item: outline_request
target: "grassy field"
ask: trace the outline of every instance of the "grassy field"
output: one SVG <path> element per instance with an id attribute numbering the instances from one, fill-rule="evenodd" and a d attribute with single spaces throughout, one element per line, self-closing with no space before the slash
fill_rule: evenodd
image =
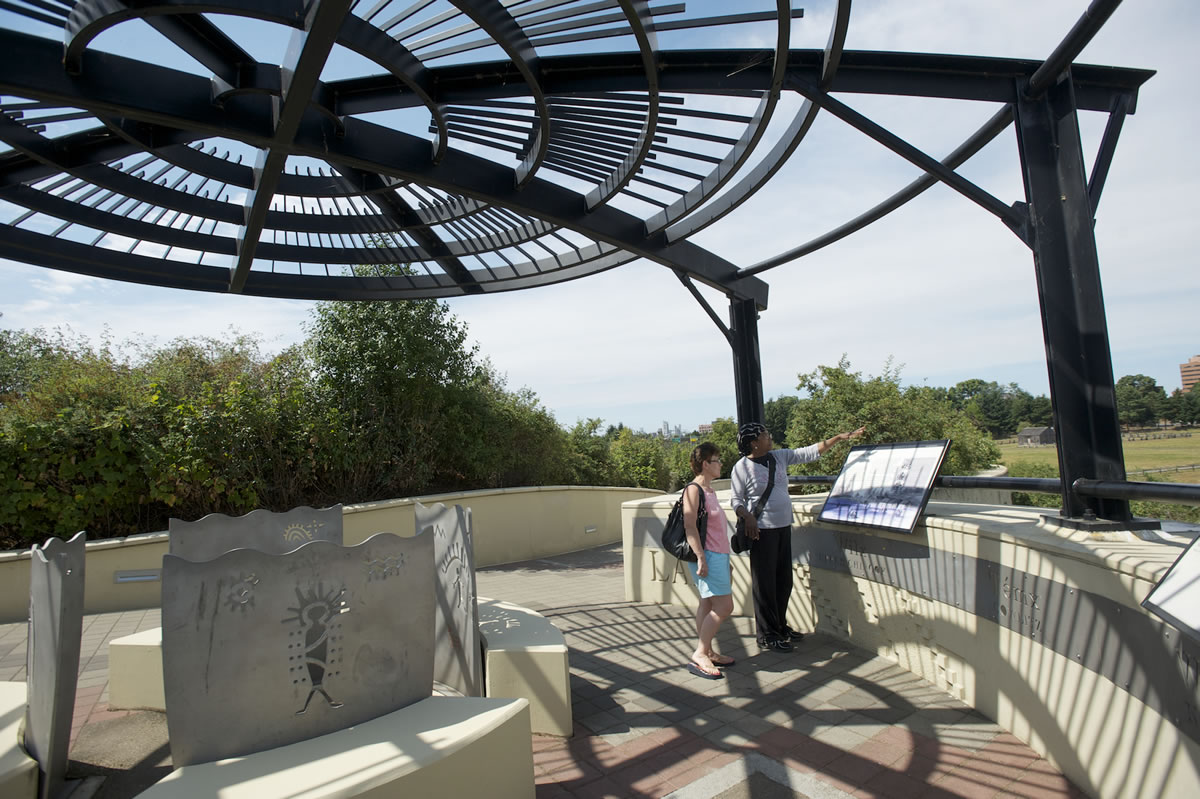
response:
<path id="1" fill-rule="evenodd" d="M 1136 472 L 1146 469 L 1158 469 L 1191 464 L 1200 464 L 1200 432 L 1194 432 L 1190 437 L 1143 440 L 1127 440 L 1122 442 L 1126 468 L 1131 479 L 1138 479 Z M 1051 446 L 1035 447 L 1019 447 L 1015 444 L 1000 444 L 1002 463 L 1011 467 L 1015 462 L 1040 463 L 1057 467 L 1057 449 Z M 1200 483 L 1200 469 L 1158 473 L 1158 477 L 1176 482 Z"/>

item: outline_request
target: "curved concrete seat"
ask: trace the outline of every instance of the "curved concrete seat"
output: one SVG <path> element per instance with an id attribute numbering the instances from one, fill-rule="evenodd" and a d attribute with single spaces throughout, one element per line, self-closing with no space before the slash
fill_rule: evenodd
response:
<path id="1" fill-rule="evenodd" d="M 229 799 L 270 799 L 274 797 L 330 797 L 373 796 L 452 797 L 479 795 L 480 785 L 485 783 L 488 797 L 529 799 L 535 795 L 529 723 L 529 704 L 522 699 L 432 697 L 372 720 L 343 730 L 263 752 L 179 768 L 138 796 L 146 799 L 199 797 Z"/>
<path id="2" fill-rule="evenodd" d="M 19 731 L 26 712 L 27 693 L 26 682 L 0 682 L 0 796 L 10 799 L 32 799 L 37 795 L 38 779 L 38 763 L 24 751 L 19 738 Z"/>
<path id="3" fill-rule="evenodd" d="M 568 652 L 564 636 L 550 621 L 537 612 L 511 603 L 480 597 L 478 601 L 479 627 L 485 650 L 484 677 L 486 695 L 490 697 L 523 697 L 530 702 L 531 726 L 533 732 L 569 737 L 573 728 Z"/>

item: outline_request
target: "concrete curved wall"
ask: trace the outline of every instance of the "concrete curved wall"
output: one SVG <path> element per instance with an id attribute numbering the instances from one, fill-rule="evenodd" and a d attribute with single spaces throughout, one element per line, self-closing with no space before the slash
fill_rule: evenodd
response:
<path id="1" fill-rule="evenodd" d="M 973 706 L 1042 753 L 1089 794 L 1100 797 L 1200 797 L 1200 691 L 1197 684 L 1200 646 L 1140 607 L 1140 603 L 1200 529 L 1180 527 L 1177 533 L 1115 533 L 1099 536 L 1047 527 L 1041 516 L 1051 511 L 1010 506 L 932 502 L 913 535 L 814 523 L 825 496 L 793 497 L 794 590 L 788 620 L 798 630 L 827 632 L 890 659 Z M 622 510 L 627 600 L 694 606 L 698 598 L 687 572 L 657 546 L 657 538 L 674 498 L 666 496 L 627 502 Z M 733 557 L 734 612 L 752 616 L 748 556 Z"/>
<path id="2" fill-rule="evenodd" d="M 392 532 L 407 536 L 414 534 L 414 503 L 460 505 L 471 507 L 477 566 L 487 566 L 539 558 L 620 541 L 622 502 L 662 494 L 655 490 L 638 488 L 554 486 L 459 492 L 352 505 L 344 507 L 344 544 L 358 544 L 376 532 Z M 161 532 L 88 542 L 85 571 L 85 614 L 157 607 L 160 602 L 159 570 L 167 548 L 167 533 Z M 28 551 L 0 552 L 0 623 L 20 622 L 28 617 L 30 563 Z"/>

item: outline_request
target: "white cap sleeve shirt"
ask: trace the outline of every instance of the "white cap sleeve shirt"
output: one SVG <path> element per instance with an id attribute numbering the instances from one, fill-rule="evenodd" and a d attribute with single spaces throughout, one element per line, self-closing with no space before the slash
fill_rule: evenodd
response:
<path id="1" fill-rule="evenodd" d="M 787 469 L 788 465 L 812 462 L 819 458 L 819 444 L 815 444 L 802 448 L 773 450 L 770 454 L 774 456 L 776 472 L 772 494 L 767 500 L 758 521 L 758 527 L 767 529 L 786 527 L 792 525 L 793 515 L 791 500 L 787 490 Z M 766 489 L 769 477 L 766 465 L 757 463 L 744 456 L 735 465 L 731 473 L 732 508 L 745 507 L 752 512 L 759 498 Z"/>

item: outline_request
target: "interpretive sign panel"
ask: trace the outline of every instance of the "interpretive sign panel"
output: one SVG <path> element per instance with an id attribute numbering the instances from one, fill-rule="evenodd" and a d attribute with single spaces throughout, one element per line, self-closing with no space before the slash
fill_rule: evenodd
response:
<path id="1" fill-rule="evenodd" d="M 854 446 L 851 451 L 818 517 L 818 521 L 853 524 L 907 533 L 912 532 L 931 494 L 934 480 L 949 448 L 950 439 L 935 441 L 911 442 Z"/>
<path id="2" fill-rule="evenodd" d="M 1196 641 L 1200 641 L 1200 547 L 1196 546 L 1200 538 L 1195 538 L 1187 547 L 1164 576 L 1143 601 L 1142 605 Z"/>

